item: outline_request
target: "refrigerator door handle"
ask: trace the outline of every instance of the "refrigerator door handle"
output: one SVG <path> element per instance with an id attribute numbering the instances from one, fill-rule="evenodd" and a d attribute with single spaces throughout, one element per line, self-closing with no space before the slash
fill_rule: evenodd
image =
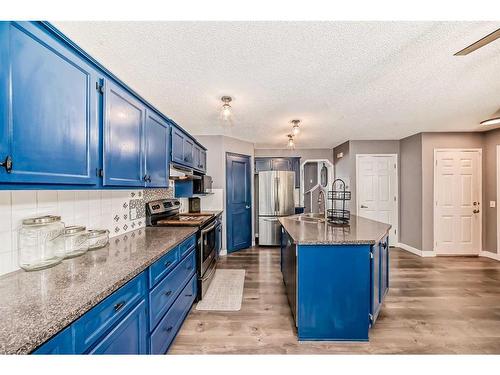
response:
<path id="1" fill-rule="evenodd" d="M 274 214 L 277 215 L 279 210 L 278 189 L 279 180 L 278 177 L 275 177 L 274 180 Z"/>
<path id="2" fill-rule="evenodd" d="M 281 211 L 280 204 L 279 193 L 280 195 L 280 179 L 281 178 L 277 177 L 277 197 L 276 195 L 278 208 L 277 213 L 278 215 L 282 213 L 279 212 Z"/>

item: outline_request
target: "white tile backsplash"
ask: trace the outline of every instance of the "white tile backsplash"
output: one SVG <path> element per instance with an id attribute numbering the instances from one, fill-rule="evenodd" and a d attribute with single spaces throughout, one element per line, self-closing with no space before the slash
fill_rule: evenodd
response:
<path id="1" fill-rule="evenodd" d="M 14 271 L 18 269 L 17 258 L 17 230 L 20 226 L 23 219 L 46 214 L 60 215 L 65 225 L 84 225 L 91 229 L 97 228 L 108 229 L 111 237 L 125 233 L 145 226 L 145 217 L 131 219 L 129 210 L 130 200 L 143 195 L 143 189 L 137 190 L 64 190 L 0 191 L 0 275 Z"/>

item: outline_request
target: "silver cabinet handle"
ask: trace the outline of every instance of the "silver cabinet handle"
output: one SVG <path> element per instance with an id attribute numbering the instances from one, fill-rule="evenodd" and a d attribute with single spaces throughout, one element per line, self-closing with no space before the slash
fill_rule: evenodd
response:
<path id="1" fill-rule="evenodd" d="M 369 208 L 367 206 L 363 205 L 361 205 L 361 208 Z"/>

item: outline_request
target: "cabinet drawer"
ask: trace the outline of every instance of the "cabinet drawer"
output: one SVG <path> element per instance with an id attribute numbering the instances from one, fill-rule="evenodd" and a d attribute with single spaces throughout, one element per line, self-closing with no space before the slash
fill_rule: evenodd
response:
<path id="1" fill-rule="evenodd" d="M 143 300 L 126 316 L 91 350 L 89 354 L 128 354 L 132 355 L 141 354 L 147 354 L 147 312 L 145 299 Z"/>
<path id="2" fill-rule="evenodd" d="M 196 237 L 194 234 L 193 236 L 189 238 L 179 245 L 180 253 L 180 257 L 181 259 L 185 257 L 191 250 L 193 250 L 196 245 Z"/>
<path id="3" fill-rule="evenodd" d="M 195 273 L 196 267 L 196 256 L 195 251 L 192 251 L 179 265 L 156 286 L 150 293 L 150 325 L 151 329 L 155 327 L 173 303 L 181 291 L 188 279 Z"/>
<path id="4" fill-rule="evenodd" d="M 135 305 L 146 295 L 147 286 L 146 281 L 146 274 L 143 272 L 115 292 L 84 315 L 73 324 L 74 335 L 75 339 L 75 348 L 77 353 L 82 353 L 93 344 L 109 329 L 119 320 Z"/>
<path id="5" fill-rule="evenodd" d="M 150 346 L 150 354 L 164 354 L 167 350 L 181 326 L 185 318 L 191 307 L 196 295 L 197 282 L 196 275 L 193 275 L 192 277 L 168 312 L 165 315 L 151 335 Z"/>
<path id="6" fill-rule="evenodd" d="M 173 269 L 178 263 L 180 259 L 179 254 L 179 246 L 172 249 L 153 264 L 149 268 L 149 285 L 151 289 L 155 285 Z"/>

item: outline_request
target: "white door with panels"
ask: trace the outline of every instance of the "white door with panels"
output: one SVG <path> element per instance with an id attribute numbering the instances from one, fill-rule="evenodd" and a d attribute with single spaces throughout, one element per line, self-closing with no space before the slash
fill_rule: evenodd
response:
<path id="1" fill-rule="evenodd" d="M 397 155 L 393 154 L 380 154 L 376 155 L 368 154 L 358 154 L 356 157 L 356 201 L 357 207 L 356 211 L 357 215 L 370 219 L 390 224 L 392 225 L 389 235 L 389 243 L 395 245 L 398 241 L 398 186 Z"/>
<path id="2" fill-rule="evenodd" d="M 434 152 L 434 249 L 438 255 L 477 255 L 481 249 L 481 157 L 481 150 L 466 150 L 442 149 Z"/>

